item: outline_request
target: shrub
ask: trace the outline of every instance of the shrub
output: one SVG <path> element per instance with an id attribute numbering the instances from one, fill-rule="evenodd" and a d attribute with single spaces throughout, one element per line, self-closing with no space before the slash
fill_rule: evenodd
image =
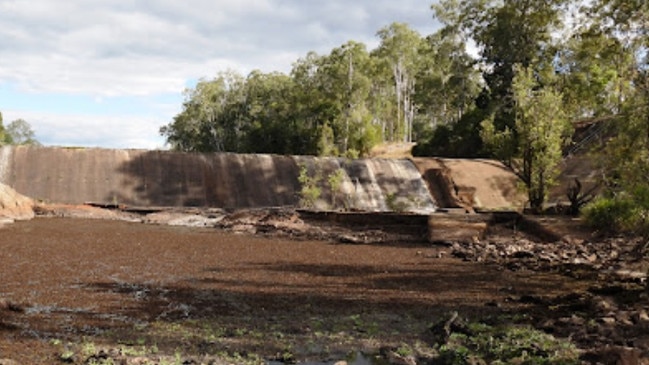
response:
<path id="1" fill-rule="evenodd" d="M 344 169 L 338 168 L 337 170 L 329 175 L 327 179 L 328 184 L 330 189 L 331 197 L 331 208 L 334 209 L 336 208 L 336 197 L 340 190 L 346 174 Z"/>
<path id="2" fill-rule="evenodd" d="M 584 207 L 583 211 L 583 215 L 586 221 L 590 226 L 609 233 L 613 233 L 620 232 L 630 225 L 630 220 L 631 222 L 634 203 L 629 199 L 617 197 L 601 197 L 596 199 Z"/>
<path id="3" fill-rule="evenodd" d="M 649 238 L 649 189 L 645 187 L 635 188 L 631 193 L 620 193 L 614 196 L 597 198 L 585 207 L 583 214 L 586 221 L 589 225 L 601 231 L 608 233 L 631 233 L 640 235 L 645 238 Z"/>
<path id="4" fill-rule="evenodd" d="M 551 335 L 527 326 L 500 326 L 494 327 L 482 324 L 473 324 L 469 326 L 471 335 L 454 333 L 449 337 L 448 342 L 440 347 L 439 356 L 436 363 L 456 365 L 478 363 L 507 364 L 579 364 L 578 351 L 574 345 L 568 341 L 556 338 Z"/>
<path id="5" fill-rule="evenodd" d="M 319 175 L 314 176 L 310 176 L 308 172 L 308 168 L 303 165 L 300 168 L 300 174 L 299 172 L 298 180 L 301 186 L 300 195 L 300 206 L 307 208 L 314 208 L 316 201 L 320 198 L 321 192 L 319 185 L 321 179 Z"/>

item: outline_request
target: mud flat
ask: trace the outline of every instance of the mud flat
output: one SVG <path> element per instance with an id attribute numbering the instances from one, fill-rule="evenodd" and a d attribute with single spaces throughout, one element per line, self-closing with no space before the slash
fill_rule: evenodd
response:
<path id="1" fill-rule="evenodd" d="M 171 355 L 178 349 L 186 356 L 216 356 L 223 353 L 256 354 L 270 360 L 290 349 L 298 359 L 326 359 L 332 356 L 342 356 L 352 349 L 377 350 L 381 346 L 398 346 L 401 341 L 414 341 L 425 333 L 427 325 L 457 309 L 471 315 L 486 315 L 500 313 L 504 308 L 484 306 L 488 302 L 503 302 L 509 294 L 541 295 L 569 293 L 582 284 L 552 275 L 510 274 L 497 269 L 448 258 L 438 258 L 438 249 L 418 246 L 406 247 L 387 245 L 342 245 L 323 242 L 262 238 L 195 228 L 145 225 L 120 221 L 38 218 L 28 222 L 19 222 L 3 229 L 0 269 L 2 299 L 15 306 L 2 312 L 0 351 L 2 356 L 24 363 L 50 363 L 60 357 L 67 343 L 79 344 L 90 343 L 97 348 L 117 348 L 121 345 L 156 347 L 159 353 Z M 72 348 L 81 364 L 81 349 Z M 500 290 L 511 287 L 514 293 Z"/>

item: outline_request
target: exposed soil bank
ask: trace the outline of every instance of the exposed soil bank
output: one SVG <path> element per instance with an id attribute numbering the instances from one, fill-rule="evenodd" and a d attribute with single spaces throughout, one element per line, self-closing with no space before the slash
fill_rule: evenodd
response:
<path id="1" fill-rule="evenodd" d="M 0 227 L 5 224 L 10 223 L 16 220 L 26 220 L 34 218 L 34 203 L 30 198 L 23 196 L 15 191 L 15 190 L 1 183 L 0 184 Z"/>

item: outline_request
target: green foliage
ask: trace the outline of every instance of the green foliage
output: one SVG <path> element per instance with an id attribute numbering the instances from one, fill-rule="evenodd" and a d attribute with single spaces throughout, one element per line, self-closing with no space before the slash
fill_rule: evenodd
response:
<path id="1" fill-rule="evenodd" d="M 415 110 L 414 97 L 417 75 L 421 65 L 419 54 L 424 44 L 423 38 L 406 24 L 396 22 L 379 30 L 377 34 L 381 42 L 375 54 L 384 70 L 390 70 L 394 87 L 394 99 L 396 107 L 396 120 L 388 132 L 387 140 L 392 141 L 401 140 L 405 142 L 412 142 Z"/>
<path id="2" fill-rule="evenodd" d="M 319 186 L 321 180 L 321 176 L 316 173 L 313 177 L 309 172 L 309 168 L 305 165 L 301 165 L 298 180 L 301 186 L 300 195 L 300 206 L 307 208 L 314 208 L 317 201 L 321 195 L 321 189 Z"/>
<path id="3" fill-rule="evenodd" d="M 35 138 L 35 133 L 32 129 L 31 125 L 23 119 L 17 119 L 8 124 L 5 130 L 5 141 L 7 144 L 18 145 L 41 145 Z"/>
<path id="4" fill-rule="evenodd" d="M 444 124 L 438 126 L 431 132 L 429 136 L 422 138 L 422 142 L 415 146 L 413 150 L 413 155 L 418 156 L 438 156 L 460 158 L 465 158 L 486 157 L 480 132 L 480 123 L 486 118 L 484 110 L 475 108 L 462 116 L 456 123 Z"/>
<path id="5" fill-rule="evenodd" d="M 631 198 L 627 196 L 622 196 L 618 197 L 600 197 L 584 207 L 583 211 L 583 215 L 589 225 L 601 231 L 604 230 L 608 233 L 622 232 L 629 228 L 632 224 L 633 216 L 633 212 L 635 209 L 635 205 Z"/>
<path id="6" fill-rule="evenodd" d="M 375 145 L 388 141 L 409 141 L 420 137 L 436 123 L 454 121 L 464 113 L 471 99 L 470 93 L 477 89 L 477 72 L 463 48 L 463 44 L 441 36 L 426 39 L 404 23 L 394 23 L 378 31 L 380 45 L 370 53 L 362 43 L 350 41 L 324 55 L 310 53 L 295 63 L 290 74 L 252 72 L 245 77 L 232 71 L 222 72 L 212 79 L 203 79 L 193 88 L 186 91 L 182 111 L 159 130 L 174 150 L 201 152 L 217 151 L 358 157 L 367 155 Z"/>
<path id="7" fill-rule="evenodd" d="M 506 127 L 499 131 L 493 118 L 483 121 L 481 134 L 484 141 L 491 149 L 496 157 L 503 161 L 520 179 L 527 189 L 530 206 L 533 210 L 541 211 L 549 188 L 553 185 L 558 174 L 558 165 L 562 158 L 562 149 L 571 133 L 571 126 L 568 122 L 563 109 L 561 94 L 557 92 L 548 86 L 541 87 L 530 68 L 516 68 L 517 74 L 513 84 L 513 92 L 515 124 L 512 128 Z"/>
<path id="8" fill-rule="evenodd" d="M 387 207 L 391 211 L 400 213 L 405 211 L 408 209 L 408 205 L 406 202 L 398 200 L 398 198 L 397 194 L 393 193 L 388 193 L 385 198 Z"/>
<path id="9" fill-rule="evenodd" d="M 338 150 L 335 145 L 334 138 L 335 138 L 333 129 L 326 123 L 319 128 L 319 136 L 317 148 L 318 154 L 320 156 L 334 156 L 338 155 Z"/>
<path id="10" fill-rule="evenodd" d="M 327 178 L 327 182 L 329 186 L 330 190 L 331 198 L 331 205 L 332 209 L 335 209 L 337 204 L 336 198 L 339 194 L 346 174 L 345 170 L 339 167 L 335 172 L 331 173 Z"/>
<path id="11" fill-rule="evenodd" d="M 300 166 L 298 181 L 300 184 L 300 206 L 307 208 L 316 208 L 317 201 L 321 198 L 323 182 L 325 183 L 331 199 L 329 209 L 337 209 L 339 202 L 338 197 L 345 198 L 341 196 L 341 190 L 346 174 L 344 168 L 339 168 L 323 177 L 323 171 L 322 166 L 318 166 L 317 160 L 311 169 L 305 164 Z M 349 208 L 346 201 L 342 200 L 345 210 Z"/>
<path id="12" fill-rule="evenodd" d="M 624 191 L 612 196 L 600 197 L 595 200 L 584 207 L 583 211 L 583 215 L 587 223 L 595 229 L 608 233 L 622 233 L 642 235 L 645 239 L 649 238 L 649 186 L 640 186 L 631 191 Z"/>
<path id="13" fill-rule="evenodd" d="M 438 18 L 446 23 L 448 28 L 463 37 L 470 37 L 479 47 L 481 60 L 485 66 L 483 76 L 485 83 L 478 107 L 494 114 L 494 122 L 498 131 L 508 127 L 514 129 L 513 101 L 511 97 L 516 65 L 520 65 L 524 68 L 542 68 L 544 63 L 538 61 L 553 59 L 552 32 L 556 30 L 560 24 L 562 6 L 566 0 L 535 1 L 497 0 L 470 0 L 466 1 L 444 0 L 434 7 Z"/>
<path id="14" fill-rule="evenodd" d="M 558 339 L 553 336 L 529 327 L 519 326 L 513 326 L 493 327 L 481 324 L 475 324 L 470 327 L 471 335 L 456 333 L 451 334 L 447 343 L 441 346 L 439 350 L 439 356 L 435 363 L 460 365 L 480 363 L 501 364 L 579 364 L 578 351 L 574 345 L 565 340 Z"/>
<path id="15" fill-rule="evenodd" d="M 29 123 L 22 119 L 14 120 L 5 127 L 3 123 L 2 115 L 0 112 L 0 146 L 5 145 L 41 145 L 35 138 L 35 133 Z"/>

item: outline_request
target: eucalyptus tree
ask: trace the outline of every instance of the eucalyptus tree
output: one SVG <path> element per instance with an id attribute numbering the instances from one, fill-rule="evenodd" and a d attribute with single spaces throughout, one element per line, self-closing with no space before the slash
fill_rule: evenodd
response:
<path id="1" fill-rule="evenodd" d="M 223 151 L 238 151 L 240 138 L 243 127 L 241 117 L 244 111 L 242 94 L 245 78 L 236 72 L 229 71 L 220 73 L 213 80 L 200 80 L 195 88 L 186 90 L 182 111 L 174 117 L 172 122 L 162 127 L 160 131 L 174 150 L 202 152 Z"/>
<path id="2" fill-rule="evenodd" d="M 422 49 L 421 56 L 422 66 L 417 77 L 418 82 L 415 87 L 416 92 L 414 98 L 419 110 L 420 128 L 427 129 L 442 125 L 448 126 L 457 122 L 473 107 L 475 98 L 480 88 L 480 74 L 476 67 L 476 60 L 467 53 L 465 41 L 449 28 L 444 28 L 427 37 L 425 45 Z"/>
<path id="3" fill-rule="evenodd" d="M 612 138 L 606 147 L 603 157 L 608 175 L 612 180 L 610 185 L 632 191 L 640 189 L 649 190 L 649 125 L 649 2 L 634 0 L 596 0 L 586 11 L 592 22 L 591 26 L 599 31 L 612 42 L 616 42 L 615 56 L 624 61 L 616 64 L 621 86 L 615 90 L 619 107 L 614 112 Z"/>
<path id="4" fill-rule="evenodd" d="M 513 90 L 514 68 L 518 65 L 524 68 L 548 67 L 556 51 L 553 46 L 553 33 L 561 27 L 563 10 L 568 0 L 549 0 L 545 1 L 529 0 L 443 0 L 433 6 L 437 18 L 461 34 L 464 38 L 474 40 L 479 50 L 485 85 L 480 96 L 476 100 L 479 107 L 495 113 L 496 128 L 503 130 L 506 126 L 511 129 L 515 127 L 513 111 Z"/>
<path id="5" fill-rule="evenodd" d="M 547 79 L 539 82 L 539 76 L 535 75 L 531 68 L 514 67 L 515 76 L 512 87 L 512 93 L 514 105 L 513 112 L 515 120 L 515 135 L 512 128 L 507 127 L 503 130 L 499 130 L 495 127 L 493 119 L 483 121 L 482 126 L 482 134 L 485 141 L 494 150 L 494 154 L 504 162 L 520 179 L 524 184 L 527 190 L 530 207 L 535 211 L 541 211 L 549 189 L 553 185 L 558 174 L 558 166 L 562 158 L 562 150 L 572 133 L 572 129 L 564 110 L 561 94 L 551 86 L 547 86 Z M 546 74 L 545 78 L 553 77 Z M 541 85 L 545 81 L 546 86 Z"/>
<path id="6" fill-rule="evenodd" d="M 36 146 L 41 144 L 35 137 L 35 133 L 31 126 L 28 122 L 23 119 L 17 119 L 8 124 L 4 130 L 4 140 L 6 144 L 19 145 L 31 145 Z M 3 124 L 0 120 L 0 126 Z"/>
<path id="7" fill-rule="evenodd" d="M 379 30 L 377 34 L 381 41 L 380 45 L 374 53 L 380 62 L 391 71 L 396 101 L 396 122 L 393 128 L 388 128 L 388 140 L 394 141 L 399 139 L 406 142 L 412 141 L 413 123 L 416 111 L 414 97 L 417 74 L 421 66 L 421 59 L 420 54 L 424 41 L 421 35 L 404 23 L 394 23 Z"/>
<path id="8" fill-rule="evenodd" d="M 632 85 L 630 73 L 633 68 L 634 54 L 624 50 L 624 45 L 617 39 L 592 26 L 585 29 L 577 30 L 566 42 L 556 58 L 557 70 L 564 93 L 566 107 L 574 120 L 611 116 L 619 113 L 629 92 Z"/>
<path id="9" fill-rule="evenodd" d="M 333 117 L 333 108 L 326 101 L 323 91 L 318 87 L 319 81 L 317 76 L 319 68 L 323 61 L 323 57 L 314 52 L 309 52 L 306 56 L 297 60 L 293 65 L 290 75 L 294 83 L 293 116 L 296 120 L 296 125 L 300 130 L 295 132 L 299 139 L 299 153 L 315 155 L 333 155 L 338 153 L 334 149 L 333 132 L 329 124 Z"/>
<path id="10" fill-rule="evenodd" d="M 273 153 L 286 154 L 302 152 L 303 147 L 299 141 L 299 134 L 302 130 L 294 115 L 294 84 L 290 76 L 279 72 L 265 73 L 254 71 L 247 76 L 243 89 L 243 104 L 245 112 L 242 116 L 242 126 L 241 145 L 236 152 L 263 153 Z"/>
<path id="11" fill-rule="evenodd" d="M 373 61 L 364 44 L 351 41 L 335 49 L 324 59 L 319 71 L 320 88 L 337 110 L 337 114 L 331 122 L 338 150 L 346 155 L 355 156 L 369 152 L 370 148 L 376 143 L 379 129 L 373 122 L 373 118 L 369 106 L 372 81 L 369 72 Z"/>

